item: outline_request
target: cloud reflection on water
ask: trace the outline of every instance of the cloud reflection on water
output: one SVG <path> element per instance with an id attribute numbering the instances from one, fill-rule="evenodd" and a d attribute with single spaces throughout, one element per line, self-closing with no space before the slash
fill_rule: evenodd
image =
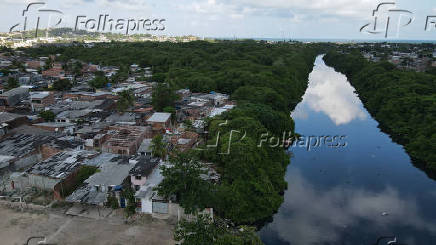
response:
<path id="1" fill-rule="evenodd" d="M 353 230 L 353 226 L 359 226 L 359 222 L 369 222 L 368 230 L 377 231 L 381 234 L 392 234 L 390 228 L 397 225 L 432 233 L 436 233 L 436 224 L 421 216 L 414 198 L 400 195 L 395 188 L 387 187 L 379 192 L 370 191 L 350 186 L 339 186 L 326 190 L 318 189 L 302 176 L 299 170 L 293 169 L 288 175 L 289 189 L 285 195 L 285 201 L 280 211 L 274 218 L 274 222 L 269 225 L 269 229 L 275 230 L 281 239 L 292 244 L 337 244 L 347 233 L 347 229 Z M 382 212 L 389 212 L 388 216 L 382 216 Z"/>
<path id="2" fill-rule="evenodd" d="M 354 88 L 347 82 L 347 77 L 337 72 L 333 69 L 325 65 L 321 57 L 318 57 L 315 63 L 316 67 L 310 75 L 309 80 L 310 82 L 302 101 L 292 114 L 292 118 L 307 119 L 307 109 L 326 114 L 336 125 L 346 124 L 356 119 L 364 120 L 368 117 L 359 99 L 354 92 Z"/>

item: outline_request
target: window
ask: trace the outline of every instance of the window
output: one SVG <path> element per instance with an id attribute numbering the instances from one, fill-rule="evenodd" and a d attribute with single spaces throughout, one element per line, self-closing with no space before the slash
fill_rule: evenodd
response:
<path id="1" fill-rule="evenodd" d="M 142 176 L 135 176 L 136 181 L 137 180 L 141 180 L 142 178 Z"/>
<path id="2" fill-rule="evenodd" d="M 140 186 L 139 185 L 135 185 L 135 190 L 138 191 L 140 190 Z"/>

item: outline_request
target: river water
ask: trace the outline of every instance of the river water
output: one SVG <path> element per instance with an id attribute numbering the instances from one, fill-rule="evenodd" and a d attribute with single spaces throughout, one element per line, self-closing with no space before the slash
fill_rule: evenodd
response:
<path id="1" fill-rule="evenodd" d="M 321 56 L 317 56 L 314 69 L 309 78 L 309 86 L 301 102 L 291 114 L 296 124 L 296 132 L 303 135 L 302 141 L 289 148 L 293 155 L 286 176 L 288 188 L 284 195 L 285 200 L 272 222 L 263 227 L 259 234 L 265 244 L 290 244 L 294 245 L 329 244 L 371 245 L 376 244 L 386 244 L 395 238 L 380 238 L 386 236 L 395 236 L 399 244 L 417 245 L 436 244 L 436 182 L 430 179 L 421 171 L 415 168 L 402 146 L 395 143 L 377 127 L 378 123 L 369 115 L 345 76 L 324 64 Z"/>

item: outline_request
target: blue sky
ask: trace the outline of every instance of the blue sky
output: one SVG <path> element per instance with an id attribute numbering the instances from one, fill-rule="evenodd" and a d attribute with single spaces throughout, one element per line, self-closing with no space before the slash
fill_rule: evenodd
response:
<path id="1" fill-rule="evenodd" d="M 395 39 L 436 40 L 436 28 L 429 31 L 424 30 L 427 16 L 432 15 L 436 16 L 436 0 L 389 0 L 385 1 L 375 0 L 66 0 L 60 1 L 46 0 L 46 9 L 57 9 L 63 12 L 61 26 L 74 27 L 74 23 L 78 15 L 85 15 L 89 18 L 98 19 L 99 14 L 109 14 L 111 18 L 153 18 L 166 19 L 165 24 L 166 28 L 165 32 L 148 32 L 154 34 L 179 35 L 193 35 L 211 37 L 235 37 L 239 38 L 248 37 L 271 38 L 328 38 L 361 39 L 384 39 L 383 35 L 373 35 L 359 32 L 360 27 L 373 21 L 372 12 L 380 2 L 396 2 L 393 8 L 411 11 L 413 19 L 412 23 L 400 29 L 397 35 L 388 38 Z M 0 22 L 0 31 L 5 32 L 15 24 L 23 22 L 22 11 L 28 3 L 42 0 L 0 0 L 1 11 Z M 399 21 L 401 25 L 406 22 L 407 17 Z"/>

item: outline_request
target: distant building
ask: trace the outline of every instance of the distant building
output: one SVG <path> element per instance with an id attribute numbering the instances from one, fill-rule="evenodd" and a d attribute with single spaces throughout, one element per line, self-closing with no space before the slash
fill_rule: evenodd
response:
<path id="1" fill-rule="evenodd" d="M 151 138 L 151 129 L 147 127 L 135 126 L 111 126 L 108 131 L 109 139 L 102 145 L 102 151 L 116 154 L 125 155 L 134 155 L 137 151 L 142 142 L 146 138 Z"/>
<path id="2" fill-rule="evenodd" d="M 74 133 L 75 125 L 74 123 L 62 122 L 43 122 L 45 123 L 41 123 L 33 124 L 34 128 L 35 127 L 49 131 L 56 132 L 60 132 L 70 134 L 70 135 Z"/>
<path id="3" fill-rule="evenodd" d="M 24 99 L 28 97 L 29 95 L 29 90 L 28 88 L 18 87 L 5 92 L 2 94 L 0 94 L 0 106 L 14 106 L 19 103 Z"/>
<path id="4" fill-rule="evenodd" d="M 29 121 L 26 116 L 5 112 L 0 112 L 0 136 L 2 136 L 8 133 L 8 131 L 12 129 L 20 126 L 29 122 Z"/>
<path id="5" fill-rule="evenodd" d="M 164 130 L 170 127 L 170 125 L 171 113 L 167 113 L 155 112 L 149 119 L 148 118 L 146 122 L 152 127 L 153 131 L 159 131 Z"/>
<path id="6" fill-rule="evenodd" d="M 45 62 L 41 60 L 29 60 L 25 62 L 26 69 L 27 68 L 32 69 L 38 69 L 44 66 L 45 64 Z"/>
<path id="7" fill-rule="evenodd" d="M 83 101 L 93 101 L 97 100 L 114 99 L 118 98 L 118 97 L 109 92 L 98 92 L 94 93 L 88 92 L 75 92 L 71 93 L 68 93 L 64 94 L 63 98 L 65 99 L 69 99 Z"/>
<path id="8" fill-rule="evenodd" d="M 43 110 L 50 105 L 54 104 L 55 103 L 54 94 L 49 92 L 44 92 L 31 92 L 30 94 L 32 111 L 41 111 Z"/>
<path id="9" fill-rule="evenodd" d="M 42 71 L 42 75 L 45 77 L 62 78 L 65 76 L 65 71 L 63 69 L 61 64 L 59 63 L 55 63 L 52 68 L 51 68 L 47 70 Z"/>

